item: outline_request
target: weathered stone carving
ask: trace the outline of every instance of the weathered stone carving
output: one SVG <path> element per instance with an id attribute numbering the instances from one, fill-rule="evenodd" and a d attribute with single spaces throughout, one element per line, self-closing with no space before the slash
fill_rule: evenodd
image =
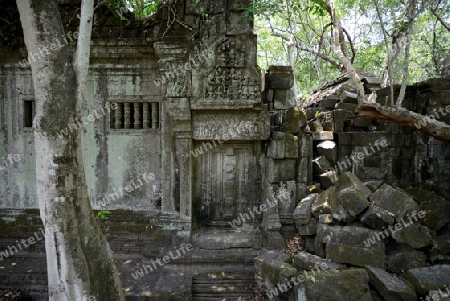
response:
<path id="1" fill-rule="evenodd" d="M 268 138 L 270 134 L 270 124 L 267 112 L 263 111 L 259 112 L 234 112 L 220 113 L 193 113 L 193 138 L 199 140 L 210 140 L 214 139 L 229 140 L 263 140 Z"/>
<path id="2" fill-rule="evenodd" d="M 260 77 L 256 67 L 248 64 L 255 56 L 256 49 L 251 44 L 252 39 L 245 37 L 229 37 L 221 41 L 218 41 L 215 47 L 215 51 L 216 55 L 207 68 L 194 70 L 193 75 L 193 109 L 222 108 L 230 109 L 247 107 L 252 108 L 256 103 L 260 103 L 261 99 L 261 90 Z"/>

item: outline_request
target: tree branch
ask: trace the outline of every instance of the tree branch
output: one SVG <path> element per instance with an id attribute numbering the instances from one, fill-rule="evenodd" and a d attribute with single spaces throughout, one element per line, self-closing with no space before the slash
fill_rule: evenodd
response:
<path id="1" fill-rule="evenodd" d="M 328 3 L 329 9 L 331 16 L 333 24 L 334 32 L 334 40 L 333 49 L 334 53 L 338 56 L 339 60 L 345 68 L 354 82 L 357 94 L 358 104 L 361 104 L 365 102 L 365 96 L 364 89 L 363 85 L 359 76 L 356 72 L 353 65 L 346 55 L 343 53 L 342 48 L 340 34 L 341 30 L 341 26 L 340 21 L 336 14 L 336 10 L 335 9 L 333 0 L 329 0 Z"/>
<path id="2" fill-rule="evenodd" d="M 446 23 L 444 19 L 439 15 L 435 9 L 431 9 L 431 11 L 433 14 L 441 24 L 447 31 L 450 31 L 450 25 Z"/>
<path id="3" fill-rule="evenodd" d="M 345 67 L 337 61 L 329 57 L 324 54 L 309 48 L 303 47 L 298 44 L 295 44 L 296 48 L 302 51 L 304 51 L 315 55 L 328 62 L 334 66 L 336 68 L 342 72 L 345 71 Z"/>
<path id="4" fill-rule="evenodd" d="M 353 42 L 352 41 L 351 37 L 345 28 L 342 27 L 343 31 L 345 34 L 350 44 L 351 49 L 352 53 L 351 63 L 353 64 L 356 54 L 356 53 Z"/>
<path id="5" fill-rule="evenodd" d="M 385 120 L 392 121 L 398 124 L 412 128 L 412 129 L 421 131 L 433 137 L 437 140 L 441 141 L 447 144 L 450 144 L 450 126 L 447 124 L 423 115 L 398 107 L 388 107 L 377 104 L 363 103 L 365 104 L 360 104 L 356 111 L 358 115 L 363 117 L 380 120 Z"/>

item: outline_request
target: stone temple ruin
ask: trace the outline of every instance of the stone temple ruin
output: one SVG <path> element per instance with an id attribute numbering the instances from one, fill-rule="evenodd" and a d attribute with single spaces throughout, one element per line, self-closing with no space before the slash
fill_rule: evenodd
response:
<path id="1" fill-rule="evenodd" d="M 178 1 L 175 8 L 177 21 L 167 30 L 167 12 L 163 9 L 152 19 L 123 21 L 105 7 L 98 10 L 92 38 L 91 75 L 84 119 L 74 123 L 66 131 L 83 127 L 85 168 L 93 209 L 100 211 L 109 209 L 112 213 L 100 221 L 115 255 L 128 300 L 241 300 L 252 295 L 258 287 L 275 300 L 417 300 L 438 294 L 442 301 L 450 289 L 450 203 L 446 197 L 450 191 L 450 148 L 425 134 L 390 122 L 365 119 L 354 114 L 357 104 L 351 80 L 345 75 L 313 92 L 301 108 L 293 100 L 291 68 L 276 65 L 261 73 L 256 64 L 256 39 L 251 22 L 240 8 L 248 6 L 249 0 L 223 0 L 219 1 Z M 38 238 L 41 227 L 36 192 L 34 145 L 31 124 L 34 112 L 34 96 L 30 69 L 24 60 L 28 54 L 20 51 L 1 51 L 0 56 L 0 151 L 4 159 L 0 174 L 0 293 L 7 290 L 21 290 L 31 295 L 34 300 L 47 300 L 47 283 L 44 242 Z M 450 106 L 450 79 L 445 68 L 441 77 L 408 86 L 405 108 L 427 116 L 434 110 Z M 60 0 L 61 12 L 67 32 L 77 32 L 77 23 L 71 16 L 80 3 L 75 0 Z M 367 90 L 377 93 L 377 102 L 384 104 L 389 90 L 379 88 L 380 80 L 371 74 L 360 72 Z M 37 242 L 20 250 L 17 241 L 35 236 Z M 297 235 L 302 244 L 301 251 L 289 251 Z M 439 120 L 450 124 L 450 116 L 440 115 Z"/>

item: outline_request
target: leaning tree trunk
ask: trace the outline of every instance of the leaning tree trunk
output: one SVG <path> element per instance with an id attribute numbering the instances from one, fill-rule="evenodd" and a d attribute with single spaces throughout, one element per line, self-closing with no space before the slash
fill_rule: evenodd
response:
<path id="1" fill-rule="evenodd" d="M 403 126 L 406 126 L 419 131 L 426 133 L 436 139 L 450 145 L 450 126 L 447 124 L 430 117 L 419 114 L 400 107 L 392 107 L 382 106 L 379 104 L 366 103 L 364 104 L 360 104 L 356 110 L 357 116 L 380 120 L 385 120 L 395 122 Z"/>
<path id="2" fill-rule="evenodd" d="M 35 61 L 30 59 L 36 102 L 36 116 L 33 124 L 35 141 L 37 190 L 41 217 L 45 227 L 45 240 L 47 261 L 49 296 L 50 301 L 63 301 L 82 300 L 89 296 L 94 296 L 99 301 L 124 300 L 122 289 L 110 247 L 95 220 L 87 193 L 81 149 L 81 134 L 80 130 L 71 134 L 58 137 L 57 133 L 66 128 L 72 120 L 81 113 L 79 103 L 82 99 L 87 75 L 89 58 L 77 58 L 77 64 L 73 63 L 73 55 L 63 39 L 64 33 L 57 0 L 17 0 L 27 50 L 29 54 L 45 53 Z M 79 46 L 89 55 L 90 28 L 92 19 L 93 0 L 82 2 L 80 33 Z M 78 56 L 87 54 L 78 50 Z"/>
<path id="3" fill-rule="evenodd" d="M 348 72 L 354 83 L 356 88 L 358 104 L 362 104 L 366 101 L 365 96 L 363 84 L 353 65 L 351 61 L 348 57 L 348 51 L 345 50 L 347 48 L 342 44 L 346 41 L 341 39 L 341 33 L 343 31 L 341 23 L 336 13 L 334 4 L 334 0 L 328 0 L 328 11 L 331 17 L 334 31 L 333 32 L 334 35 L 332 48 L 334 52 L 345 69 Z M 347 55 L 344 53 L 343 48 L 347 53 Z"/>

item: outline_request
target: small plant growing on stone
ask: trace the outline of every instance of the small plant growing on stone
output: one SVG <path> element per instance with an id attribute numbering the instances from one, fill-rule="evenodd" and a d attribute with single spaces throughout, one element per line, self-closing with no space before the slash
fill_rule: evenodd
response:
<path id="1" fill-rule="evenodd" d="M 108 219 L 107 215 L 112 213 L 108 210 L 102 210 L 97 213 L 97 218 L 101 220 L 106 220 Z"/>
<path id="2" fill-rule="evenodd" d="M 430 258 L 431 263 L 435 264 L 433 263 L 436 261 L 440 261 L 444 260 L 444 256 L 439 254 L 433 254 L 435 255 L 431 255 Z"/>

